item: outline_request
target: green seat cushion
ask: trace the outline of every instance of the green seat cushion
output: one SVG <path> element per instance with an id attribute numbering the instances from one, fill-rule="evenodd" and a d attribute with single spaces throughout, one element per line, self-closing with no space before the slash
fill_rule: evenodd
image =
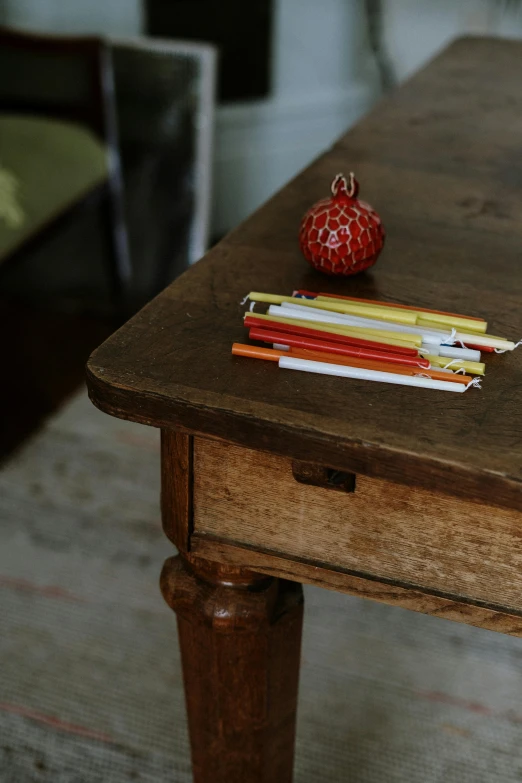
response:
<path id="1" fill-rule="evenodd" d="M 0 114 L 0 261 L 4 259 L 24 241 L 66 210 L 107 178 L 108 168 L 106 147 L 88 130 L 73 123 L 38 117 Z"/>

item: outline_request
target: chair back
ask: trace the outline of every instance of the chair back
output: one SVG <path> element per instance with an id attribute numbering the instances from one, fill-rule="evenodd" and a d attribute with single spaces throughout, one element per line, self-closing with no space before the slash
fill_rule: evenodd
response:
<path id="1" fill-rule="evenodd" d="M 127 190 L 128 225 L 133 251 L 134 280 L 137 287 L 154 295 L 189 266 L 200 258 L 207 249 L 210 223 L 213 122 L 217 65 L 217 51 L 211 44 L 142 38 L 111 39 L 116 91 L 120 149 Z"/>
<path id="2" fill-rule="evenodd" d="M 121 299 L 120 293 L 130 278 L 131 268 L 124 209 L 124 192 L 118 141 L 113 67 L 110 45 L 104 39 L 93 36 L 54 36 L 22 32 L 0 26 L 0 115 L 27 115 L 72 122 L 93 132 L 103 146 L 106 155 L 108 204 L 107 215 L 110 210 L 111 258 L 111 273 L 116 301 Z"/>
<path id="3" fill-rule="evenodd" d="M 113 80 L 110 50 L 103 40 L 95 36 L 75 37 L 57 37 L 40 34 L 30 34 L 0 26 L 0 113 L 41 115 L 76 122 L 89 128 L 111 148 L 116 144 L 116 129 L 114 109 Z"/>

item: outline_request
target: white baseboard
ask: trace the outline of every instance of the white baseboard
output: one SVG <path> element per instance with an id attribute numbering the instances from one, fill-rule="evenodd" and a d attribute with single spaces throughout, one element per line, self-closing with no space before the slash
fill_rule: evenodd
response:
<path id="1" fill-rule="evenodd" d="M 335 141 L 344 131 L 358 120 L 371 106 L 378 96 L 378 86 L 374 83 L 354 84 L 348 89 L 327 93 L 296 95 L 291 102 L 271 100 L 246 104 L 223 106 L 217 108 L 214 163 L 214 187 L 212 228 L 214 236 L 222 235 L 242 221 L 300 170 Z"/>

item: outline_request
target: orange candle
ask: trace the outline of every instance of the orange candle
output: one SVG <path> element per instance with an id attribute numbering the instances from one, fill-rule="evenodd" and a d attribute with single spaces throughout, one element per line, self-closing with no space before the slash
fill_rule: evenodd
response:
<path id="1" fill-rule="evenodd" d="M 278 362 L 281 357 L 288 356 L 341 365 L 413 376 L 422 375 L 438 380 L 467 384 L 473 379 L 468 376 L 428 369 L 413 368 L 409 366 L 396 364 L 392 365 L 386 362 L 380 362 L 366 359 L 354 358 L 321 352 L 316 352 L 292 347 L 289 351 L 284 351 L 252 345 L 234 343 L 232 347 L 232 354 L 251 358 L 255 358 Z"/>

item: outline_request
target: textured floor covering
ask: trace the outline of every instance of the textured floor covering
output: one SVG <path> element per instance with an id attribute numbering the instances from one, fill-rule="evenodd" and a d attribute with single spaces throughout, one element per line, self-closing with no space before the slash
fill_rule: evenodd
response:
<path id="1" fill-rule="evenodd" d="M 190 783 L 188 749 L 174 617 L 159 596 L 158 577 L 162 561 L 172 550 L 160 531 L 158 500 L 158 432 L 103 416 L 80 394 L 0 471 L 0 782 L 7 783 L 123 783 L 128 781 Z M 306 589 L 306 609 L 295 783 L 484 783 L 522 781 L 522 641 L 317 589 Z"/>

